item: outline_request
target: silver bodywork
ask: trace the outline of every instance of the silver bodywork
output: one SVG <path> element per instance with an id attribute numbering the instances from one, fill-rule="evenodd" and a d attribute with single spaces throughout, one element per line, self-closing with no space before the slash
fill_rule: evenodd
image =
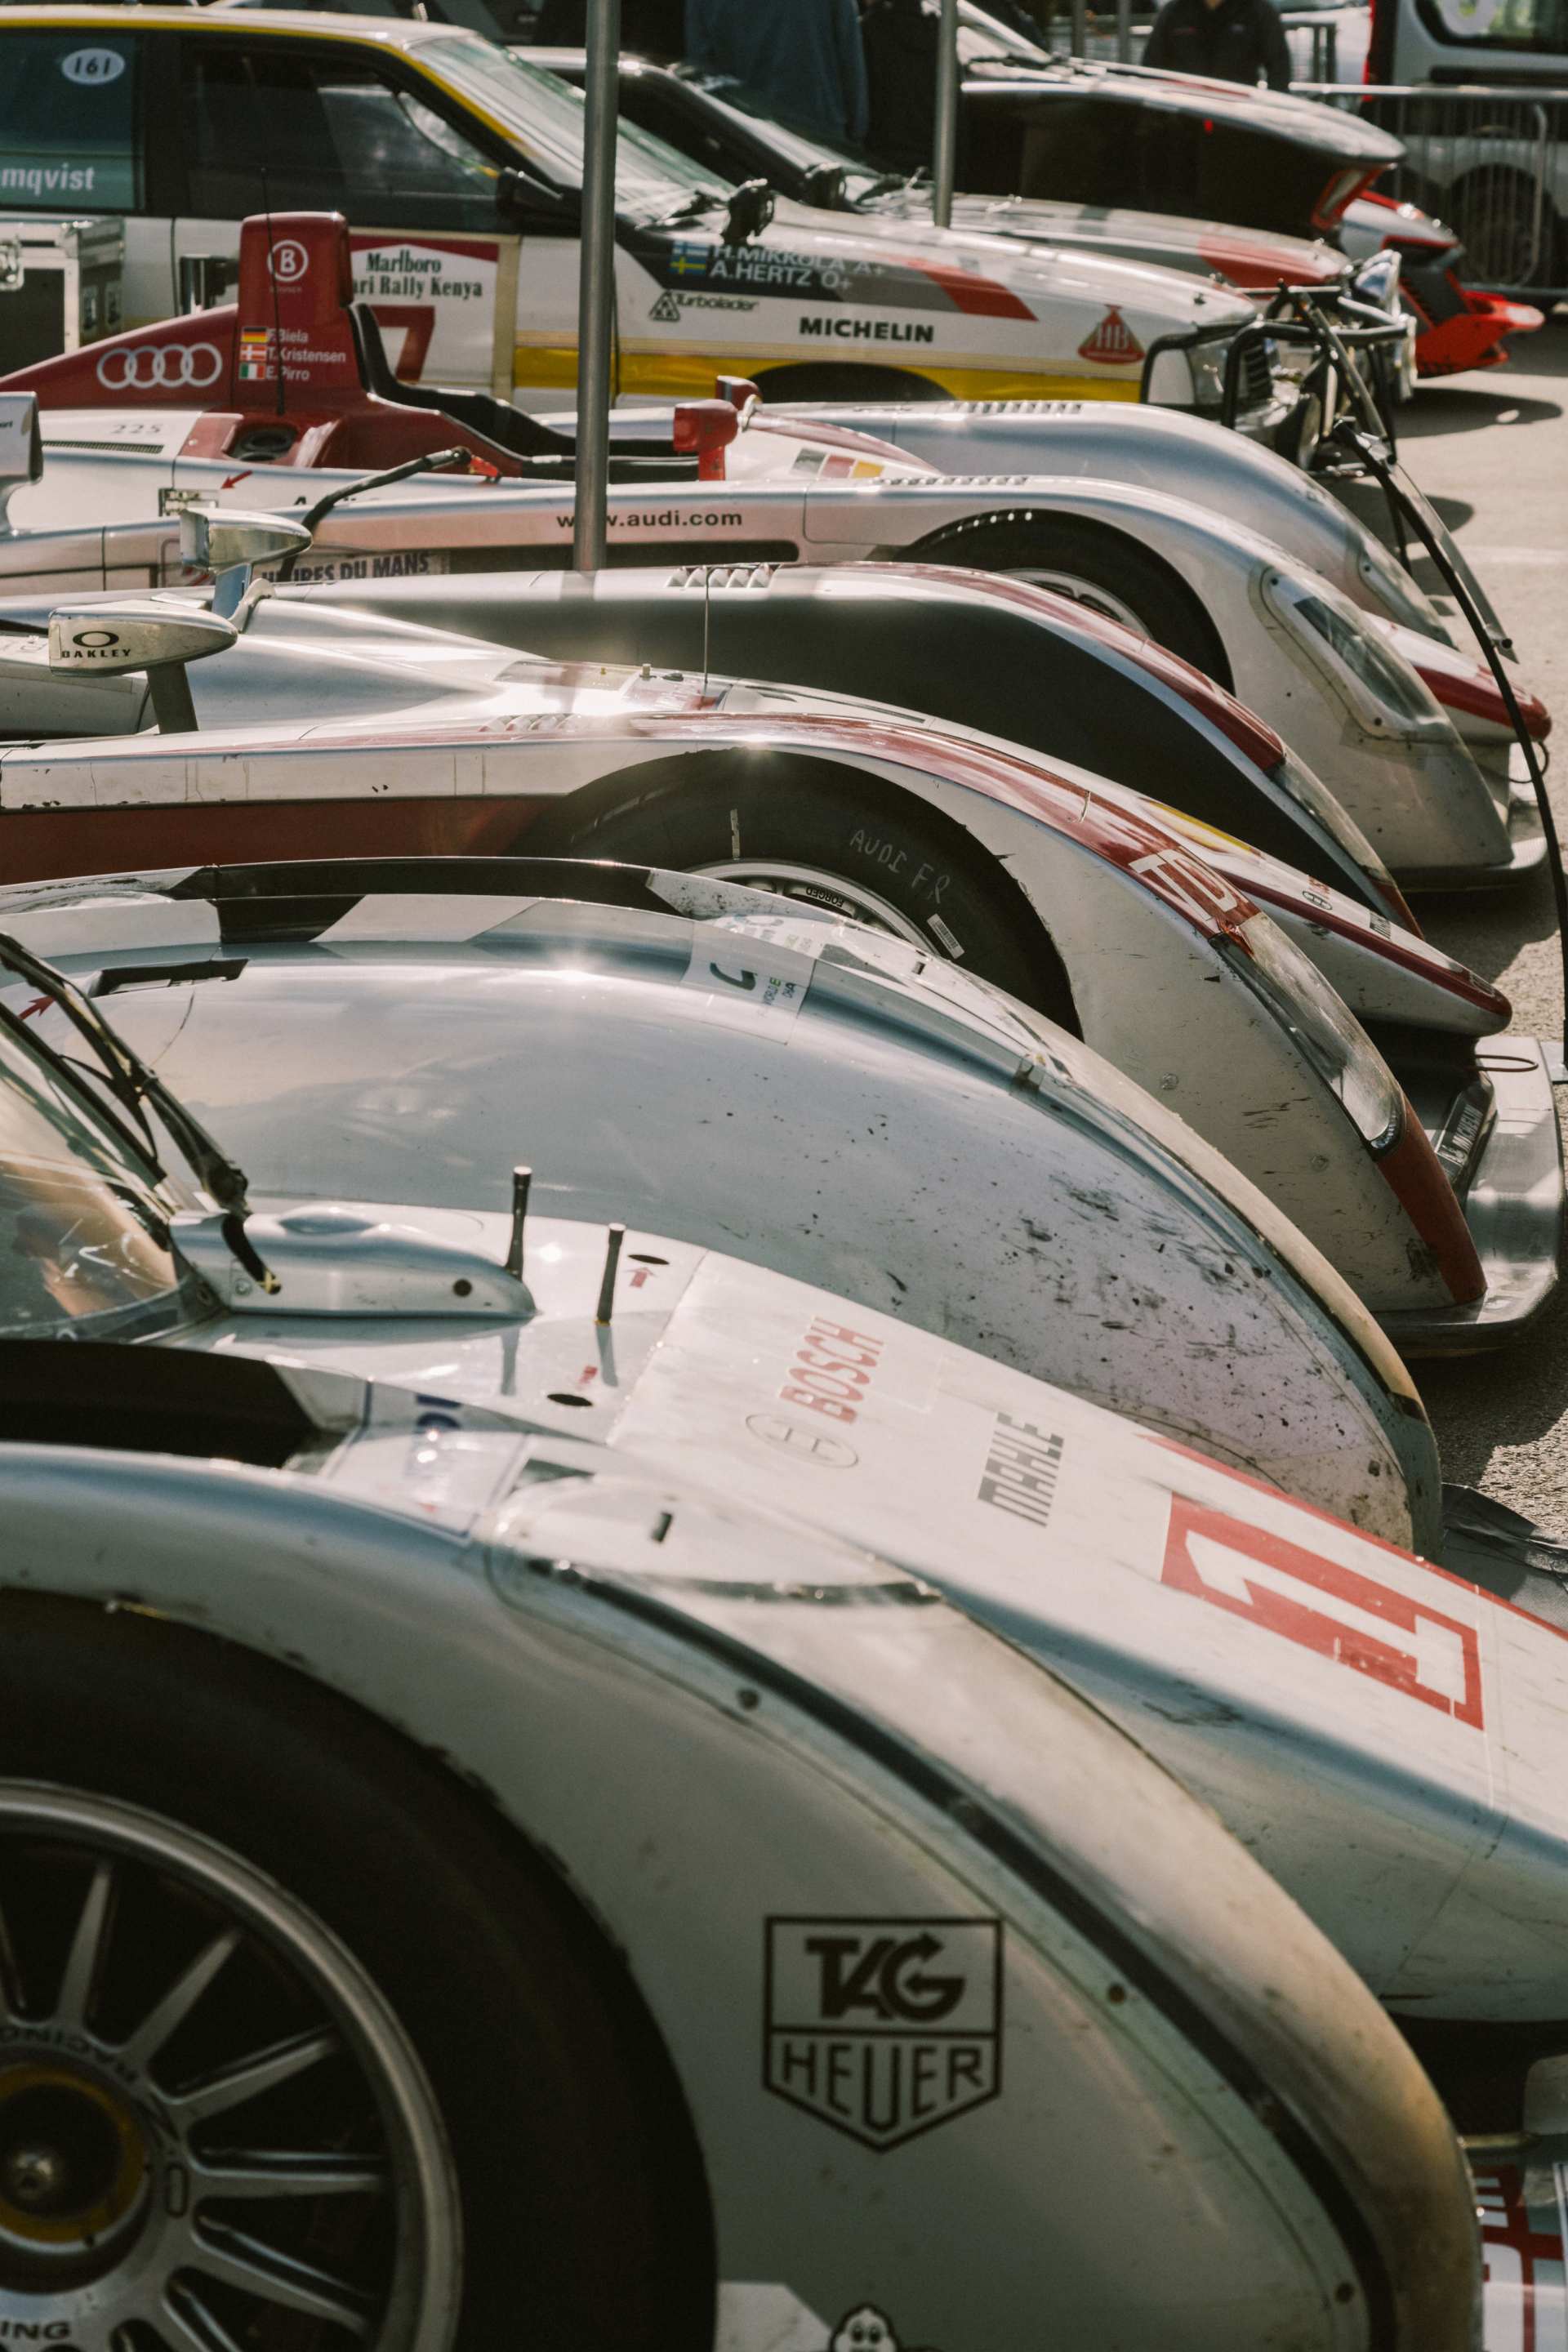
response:
<path id="1" fill-rule="evenodd" d="M 359 1196 L 395 1176 L 395 1198 L 451 1213 L 500 1212 L 517 1160 L 531 1163 L 538 1200 L 573 1217 L 620 1218 L 696 1246 L 719 1234 L 737 1253 L 1122 1410 L 1390 1538 L 1431 1547 L 1438 1534 L 1436 1450 L 1406 1375 L 1338 1276 L 1268 1203 L 1182 1124 L 1082 1046 L 990 989 L 894 941 L 720 885 L 653 875 L 645 908 L 611 908 L 555 898 L 353 892 L 310 937 L 286 910 L 269 923 L 261 877 L 216 897 L 203 876 L 151 877 L 5 893 L 0 925 L 93 988 L 114 1021 L 247 1161 L 258 1193 L 280 1197 Z M 844 1138 L 865 1135 L 864 1167 L 847 1181 Z M 59 1015 L 33 1008 L 43 1038 L 63 1038 Z"/>
<path id="2" fill-rule="evenodd" d="M 800 696 L 764 688 L 721 688 L 721 709 L 692 682 L 570 669 L 514 680 L 491 666 L 488 708 L 482 689 L 458 719 L 440 708 L 349 719 L 58 742 L 0 751 L 0 823 L 11 823 L 12 869 L 41 874 L 112 868 L 157 815 L 157 845 L 229 859 L 243 854 L 220 820 L 228 805 L 236 826 L 260 803 L 277 804 L 268 853 L 310 855 L 331 804 L 396 798 L 465 811 L 447 846 L 503 846 L 493 811 L 510 797 L 534 803 L 558 848 L 573 829 L 572 797 L 621 776 L 648 787 L 672 774 L 652 764 L 712 752 L 805 756 L 842 773 L 846 791 L 882 786 L 955 814 L 1005 882 L 1010 906 L 1019 891 L 1065 971 L 1075 1021 L 1089 1043 L 1181 1115 L 1305 1231 L 1376 1312 L 1417 1316 L 1411 1338 L 1447 1328 L 1457 1290 L 1370 1145 L 1393 1139 L 1399 1096 L 1352 1022 L 1330 1049 L 1363 1069 L 1341 1095 L 1308 1045 L 1314 976 L 1244 896 L 1131 796 L 1069 768 L 1020 762 L 984 740 L 904 725 L 895 713 L 812 715 Z M 1340 951 L 1371 1000 L 1381 974 L 1378 934 L 1358 909 Z M 1434 973 L 1427 1013 L 1461 1026 L 1479 1018 Z M 958 956 L 981 950 L 946 928 L 922 945 Z M 1386 1095 L 1373 1125 L 1350 1098 L 1367 1083 Z M 1129 988 L 1129 970 L 1139 963 L 1161 976 L 1155 992 Z M 1399 1003 L 1412 995 L 1410 971 L 1384 961 Z M 1258 978 L 1266 960 L 1289 963 L 1283 980 Z M 731 824 L 731 858 L 745 866 L 738 816 Z M 874 894 L 879 865 L 868 850 L 864 885 Z M 218 675 L 238 646 L 192 674 Z M 596 803 L 587 799 L 579 828 L 588 840 Z M 1296 913 L 1310 927 L 1317 914 L 1309 893 Z M 296 606 L 284 613 L 282 636 L 298 628 Z M 1471 1336 L 1502 1328 L 1466 1322 Z"/>
<path id="3" fill-rule="evenodd" d="M 5 1447 L 0 1464 L 9 1586 L 146 1610 L 273 1658 L 351 1699 L 473 1787 L 510 1832 L 553 1859 L 622 1955 L 671 2057 L 698 2135 L 714 2207 L 722 2352 L 828 2352 L 847 2315 L 874 2303 L 898 2341 L 963 2352 L 1033 2352 L 1043 2306 L 1068 2341 L 1246 2352 L 1281 2329 L 1310 2352 L 1468 2352 L 1477 2305 L 1476 2247 L 1459 2150 L 1420 2072 L 1349 1970 L 1205 1812 L 1081 1701 L 878 1559 L 710 1499 L 689 1484 L 552 1436 L 450 1424 L 413 1444 L 392 1399 L 313 1381 L 328 1456 L 319 1475 L 59 1448 Z M 854 1933 L 914 1920 L 963 1971 L 971 2042 L 990 2050 L 1001 2093 L 889 2144 L 811 2096 L 808 2068 L 866 2047 L 855 2033 L 769 2032 L 817 2022 L 794 1953 L 810 1925 Z M 1072 2162 L 1046 2161 L 1068 2117 Z"/>
<path id="4" fill-rule="evenodd" d="M 1343 593 L 1350 574 L 1362 581 L 1362 600 L 1421 625 L 1425 601 L 1365 531 L 1292 468 L 1255 451 L 1263 471 L 1237 474 L 1226 457 L 1237 437 L 1142 409 L 1069 403 L 1025 421 L 1052 433 L 1027 462 L 1068 470 L 1026 474 L 1017 450 L 990 452 L 987 471 L 962 480 L 868 457 L 859 479 L 822 478 L 817 471 L 845 453 L 797 446 L 764 418 L 754 432 L 762 468 L 732 480 L 611 488 L 607 514 L 611 550 L 715 562 L 763 558 L 831 564 L 892 556 L 965 562 L 965 534 L 990 525 L 1086 525 L 1110 545 L 1152 552 L 1215 633 L 1226 682 L 1319 775 L 1396 875 L 1496 881 L 1533 867 L 1544 852 L 1531 799 L 1481 768 L 1400 649 L 1373 635 Z M 179 456 L 195 412 L 126 416 L 59 411 L 45 418 L 47 432 L 76 446 L 52 447 L 42 482 L 13 497 L 14 537 L 0 537 L 0 589 L 59 593 L 179 581 L 176 522 L 147 520 L 169 500 L 288 507 L 352 482 L 349 472 L 242 467 Z M 574 527 L 571 488 L 424 481 L 361 496 L 325 517 L 298 579 L 331 585 L 384 577 L 427 577 L 490 563 L 565 557 Z M 1335 624 L 1397 679 L 1393 697 L 1367 695 L 1312 630 L 1289 620 L 1307 599 L 1334 611 Z M 970 429 L 957 410 L 856 410 L 854 424 L 920 444 Z M 1103 422 L 1156 428 L 1153 436 L 1106 443 Z M 1334 566 L 1326 581 L 1302 564 L 1301 547 Z M 1010 412 L 973 423 L 1017 436 Z M 1075 585 L 1042 555 L 1041 578 Z M 1286 549 L 1265 535 L 1295 520 Z M 841 429 L 847 414 L 818 412 Z"/>

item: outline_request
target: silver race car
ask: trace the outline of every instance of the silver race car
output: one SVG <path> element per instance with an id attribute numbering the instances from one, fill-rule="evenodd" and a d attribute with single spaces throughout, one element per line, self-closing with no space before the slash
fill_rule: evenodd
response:
<path id="1" fill-rule="evenodd" d="M 873 705 L 691 679 L 517 663 L 503 650 L 347 615 L 351 657 L 381 639 L 359 716 L 313 717 L 310 608 L 225 585 L 236 622 L 197 606 L 95 604 L 64 614 L 7 657 L 34 711 L 58 684 L 79 703 L 113 686 L 189 696 L 180 657 L 198 651 L 237 659 L 241 704 L 272 713 L 289 692 L 300 714 L 184 732 L 80 737 L 0 751 L 0 824 L 10 874 L 46 877 L 176 861 L 519 849 L 628 857 L 760 884 L 899 932 L 915 950 L 960 960 L 1079 1034 L 1182 1116 L 1297 1222 L 1407 1348 L 1495 1345 L 1532 1318 L 1553 1286 L 1563 1187 L 1550 1082 L 1533 1041 L 1495 1055 L 1478 1043 L 1507 1024 L 1506 999 L 1423 944 L 1321 888 L 1094 777 Z M 1387 1029 L 1398 1075 L 1376 1053 L 1362 1020 Z M 430 656 L 437 690 L 422 695 L 415 655 Z M 467 658 L 463 694 L 450 692 L 454 666 Z"/>

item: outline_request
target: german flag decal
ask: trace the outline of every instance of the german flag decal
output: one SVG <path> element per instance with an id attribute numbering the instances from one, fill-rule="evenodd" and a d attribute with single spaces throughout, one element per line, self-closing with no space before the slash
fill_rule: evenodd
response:
<path id="1" fill-rule="evenodd" d="M 1126 364 L 1141 362 L 1145 356 L 1144 350 L 1116 308 L 1111 308 L 1088 339 L 1078 347 L 1078 355 L 1085 360 L 1108 364 Z"/>

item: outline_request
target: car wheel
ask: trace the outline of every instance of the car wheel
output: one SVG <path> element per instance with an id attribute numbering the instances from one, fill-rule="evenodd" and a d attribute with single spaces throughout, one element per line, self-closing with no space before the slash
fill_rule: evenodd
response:
<path id="1" fill-rule="evenodd" d="M 950 562 L 982 571 L 1006 572 L 1049 589 L 1163 646 L 1228 687 L 1231 677 L 1218 634 L 1192 593 L 1163 562 L 1111 530 L 1072 520 L 1047 518 L 985 522 L 947 530 L 908 551 L 910 561 Z"/>
<path id="2" fill-rule="evenodd" d="M 1078 1022 L 1066 970 L 1037 917 L 999 864 L 987 872 L 983 852 L 936 810 L 896 793 L 878 792 L 848 770 L 801 761 L 699 755 L 668 769 L 637 769 L 635 783 L 554 848 L 578 855 L 662 866 L 763 888 L 892 933 L 992 982 L 1078 1034 Z"/>
<path id="3" fill-rule="evenodd" d="M 1524 289 L 1540 279 L 1539 263 L 1552 247 L 1550 203 L 1538 213 L 1532 180 L 1509 166 L 1483 163 L 1473 168 L 1450 192 L 1448 215 L 1465 255 L 1465 281 L 1489 289 Z M 1488 129 L 1499 136 L 1499 126 L 1478 126 L 1474 137 L 1483 139 Z"/>
<path id="4" fill-rule="evenodd" d="M 296 1674 L 161 1620 L 19 1595 L 4 1600 L 5 1705 L 0 1719 L 0 2340 L 33 2336 L 104 2352 L 465 2352 L 480 2345 L 701 2347 L 711 2341 L 711 2273 L 679 2095 L 619 1971 L 566 1893 L 461 1791 L 377 1723 Z"/>

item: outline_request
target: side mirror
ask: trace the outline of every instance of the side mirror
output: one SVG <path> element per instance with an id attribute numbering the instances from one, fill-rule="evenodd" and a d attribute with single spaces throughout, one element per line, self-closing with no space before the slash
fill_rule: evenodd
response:
<path id="1" fill-rule="evenodd" d="M 42 478 L 44 458 L 36 394 L 0 394 L 0 536 L 5 536 L 7 527 L 5 510 L 11 493 L 16 488 Z"/>
<path id="2" fill-rule="evenodd" d="M 764 178 L 746 180 L 733 191 L 729 203 L 725 230 L 725 243 L 743 244 L 765 228 L 773 219 L 776 200 L 775 192 Z"/>
<path id="3" fill-rule="evenodd" d="M 796 194 L 799 202 L 816 208 L 838 211 L 846 209 L 847 170 L 844 166 L 823 161 L 811 165 L 802 176 Z"/>
<path id="4" fill-rule="evenodd" d="M 502 233 L 521 234 L 532 223 L 564 221 L 574 211 L 571 198 L 524 171 L 510 166 L 500 169 L 496 181 L 496 205 L 497 226 Z"/>
<path id="5" fill-rule="evenodd" d="M 241 564 L 255 570 L 303 552 L 312 544 L 312 533 L 305 524 L 286 515 L 237 509 L 194 506 L 183 509 L 180 518 L 181 559 L 187 564 L 219 575 Z"/>
<path id="6" fill-rule="evenodd" d="M 229 622 L 206 611 L 175 607 L 149 599 L 142 603 L 108 604 L 52 613 L 48 626 L 48 661 L 51 671 L 75 676 L 146 671 L 160 731 L 172 734 L 195 731 L 196 720 L 184 666 L 236 644 L 238 633 Z"/>

